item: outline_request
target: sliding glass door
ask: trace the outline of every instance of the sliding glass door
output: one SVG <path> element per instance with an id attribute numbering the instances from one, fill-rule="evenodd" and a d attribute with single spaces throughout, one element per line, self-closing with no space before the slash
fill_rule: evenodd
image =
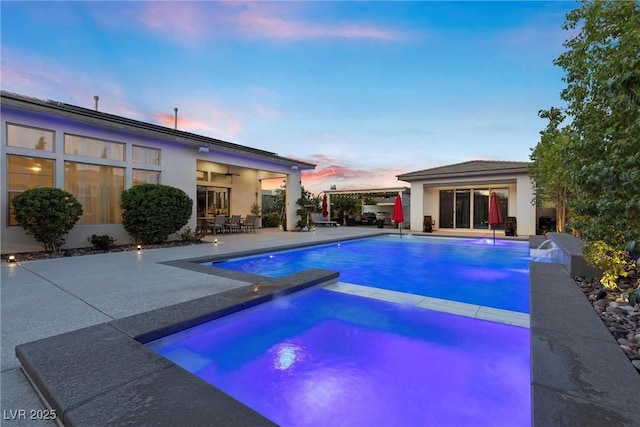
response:
<path id="1" fill-rule="evenodd" d="M 448 229 L 477 229 L 479 230 L 488 229 L 489 197 L 491 192 L 496 192 L 499 202 L 503 220 L 507 218 L 508 208 L 509 189 L 505 188 L 492 189 L 488 188 L 482 188 L 480 189 L 466 189 L 444 190 L 440 190 L 440 205 L 439 228 Z M 504 227 L 504 223 L 496 228 L 500 229 Z M 473 217 L 473 223 L 470 222 Z"/>
<path id="2" fill-rule="evenodd" d="M 454 228 L 454 190 L 440 190 L 440 201 L 439 224 L 439 228 L 447 228 L 449 229 Z"/>

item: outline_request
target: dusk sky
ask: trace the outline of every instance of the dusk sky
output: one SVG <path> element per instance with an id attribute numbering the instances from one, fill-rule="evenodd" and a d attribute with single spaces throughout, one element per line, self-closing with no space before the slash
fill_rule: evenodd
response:
<path id="1" fill-rule="evenodd" d="M 174 125 L 174 107 L 179 107 L 179 129 L 269 151 L 318 165 L 315 170 L 303 173 L 303 186 L 315 194 L 334 185 L 339 189 L 372 188 L 407 185 L 395 178 L 398 174 L 477 159 L 527 161 L 546 123 L 536 115 L 540 109 L 564 105 L 560 100 L 563 72 L 551 62 L 564 50 L 561 43 L 571 36 L 561 28 L 567 12 L 579 6 L 577 2 L 291 2 L 178 2 L 156 1 L 132 2 L 15 2 L 1 1 L 1 85 L 3 90 L 94 109 L 94 95 L 100 95 L 100 111 L 170 127 Z"/>

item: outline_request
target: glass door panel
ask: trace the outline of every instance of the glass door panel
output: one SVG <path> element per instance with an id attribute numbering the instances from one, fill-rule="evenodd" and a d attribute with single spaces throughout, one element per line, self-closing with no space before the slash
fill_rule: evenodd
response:
<path id="1" fill-rule="evenodd" d="M 470 228 L 470 189 L 464 189 L 462 190 L 456 190 L 455 196 L 456 198 L 456 206 L 455 215 L 456 219 L 455 228 Z"/>
<path id="2" fill-rule="evenodd" d="M 453 228 L 454 204 L 454 190 L 440 190 L 440 201 L 439 224 L 439 228 Z"/>
<path id="3" fill-rule="evenodd" d="M 489 189 L 474 189 L 473 205 L 474 209 L 473 218 L 474 218 L 473 227 L 475 229 L 488 229 L 488 221 L 489 199 Z"/>

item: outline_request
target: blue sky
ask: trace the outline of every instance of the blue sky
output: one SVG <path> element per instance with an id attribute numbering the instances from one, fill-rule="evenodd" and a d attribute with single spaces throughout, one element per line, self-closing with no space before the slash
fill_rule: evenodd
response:
<path id="1" fill-rule="evenodd" d="M 325 2 L 218 2 L 208 1 L 186 2 L 151 1 L 139 2 L 15 2 L 1 1 L 1 80 L 2 90 L 94 108 L 93 95 L 100 95 L 100 111 L 173 127 L 175 106 L 179 108 L 179 129 L 274 152 L 317 164 L 316 170 L 303 174 L 303 187 L 316 193 L 335 185 L 338 189 L 398 186 L 397 174 L 476 159 L 527 161 L 546 123 L 537 116 L 538 110 L 561 105 L 562 71 L 551 62 L 564 50 L 562 44 L 570 35 L 561 28 L 567 12 L 579 6 L 576 2 Z"/>

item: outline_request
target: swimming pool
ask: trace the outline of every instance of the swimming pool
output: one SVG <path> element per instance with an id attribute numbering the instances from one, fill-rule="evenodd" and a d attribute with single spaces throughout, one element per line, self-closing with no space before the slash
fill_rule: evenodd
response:
<path id="1" fill-rule="evenodd" d="M 152 349 L 259 412 L 279 425 L 314 426 L 340 425 L 353 426 L 459 426 L 529 426 L 531 422 L 531 406 L 528 329 L 464 317 L 319 289 L 289 295 L 147 344 Z"/>
<path id="2" fill-rule="evenodd" d="M 224 261 L 204 263 L 212 266 L 273 277 L 278 277 L 316 267 L 340 272 L 339 281 L 477 305 L 525 313 L 529 313 L 529 268 L 530 256 L 528 242 L 497 240 L 494 245 L 492 239 L 479 239 L 395 236 L 389 235 L 286 251 L 274 252 Z"/>

